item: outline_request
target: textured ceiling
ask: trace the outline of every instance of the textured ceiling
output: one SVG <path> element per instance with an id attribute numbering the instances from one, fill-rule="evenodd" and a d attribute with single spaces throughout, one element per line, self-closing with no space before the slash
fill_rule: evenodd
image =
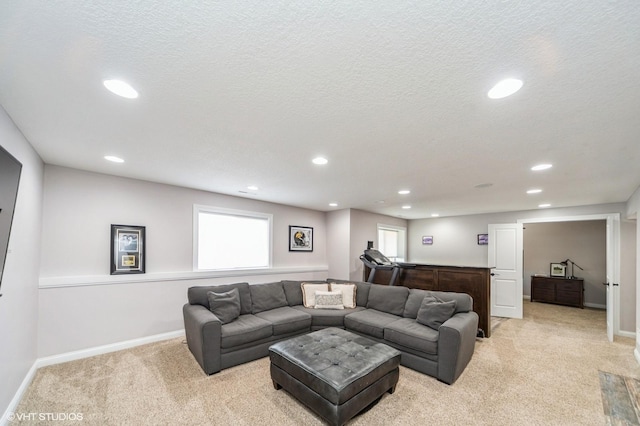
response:
<path id="1" fill-rule="evenodd" d="M 640 183 L 640 4 L 636 1 L 569 0 L 563 1 L 321 1 L 170 2 L 155 0 L 97 2 L 6 0 L 0 5 L 0 102 L 46 163 L 148 180 L 320 210 L 354 208 L 408 218 L 533 209 L 545 201 L 557 207 L 626 201 Z M 494 83 L 507 76 L 523 79 L 523 89 L 507 99 L 491 100 L 485 95 Z M 137 100 L 122 99 L 104 90 L 102 79 L 123 78 L 141 93 Z M 533 173 L 529 168 L 542 161 L 555 164 L 550 171 Z M 125 164 L 107 163 L 102 157 L 109 154 L 125 158 Z M 329 164 L 319 167 L 310 162 L 317 154 L 329 158 Z M 541 195 L 526 195 L 530 188 L 543 188 Z M 410 195 L 397 195 L 399 189 L 411 189 Z M 258 185 L 259 191 L 248 190 L 247 185 Z M 487 189 L 474 186 L 491 182 Z"/>

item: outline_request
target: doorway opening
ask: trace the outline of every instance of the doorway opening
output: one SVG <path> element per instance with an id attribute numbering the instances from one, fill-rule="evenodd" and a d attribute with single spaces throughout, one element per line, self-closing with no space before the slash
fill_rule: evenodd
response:
<path id="1" fill-rule="evenodd" d="M 613 341 L 614 334 L 619 334 L 620 328 L 620 305 L 618 288 L 620 272 L 620 214 L 615 213 L 613 214 L 602 214 L 578 216 L 543 218 L 525 219 L 520 219 L 516 221 L 526 227 L 527 224 L 532 224 L 566 222 L 604 221 L 605 225 L 605 270 L 603 283 L 605 283 L 604 304 L 606 309 L 607 327 L 607 335 L 609 340 Z M 571 256 L 566 257 L 560 256 L 559 262 Z M 527 279 L 523 267 L 523 278 Z"/>

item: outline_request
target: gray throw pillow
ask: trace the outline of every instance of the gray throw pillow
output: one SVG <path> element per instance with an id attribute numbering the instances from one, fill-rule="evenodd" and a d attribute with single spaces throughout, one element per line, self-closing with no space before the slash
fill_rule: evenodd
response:
<path id="1" fill-rule="evenodd" d="M 238 318 L 240 314 L 240 298 L 239 291 L 235 288 L 229 291 L 221 293 L 217 293 L 210 291 L 207 294 L 209 301 L 210 309 L 223 324 L 226 324 Z"/>
<path id="2" fill-rule="evenodd" d="M 454 301 L 445 302 L 433 296 L 425 296 L 419 310 L 418 311 L 416 321 L 421 324 L 425 325 L 437 331 L 441 325 L 453 316 L 456 306 L 456 302 Z"/>

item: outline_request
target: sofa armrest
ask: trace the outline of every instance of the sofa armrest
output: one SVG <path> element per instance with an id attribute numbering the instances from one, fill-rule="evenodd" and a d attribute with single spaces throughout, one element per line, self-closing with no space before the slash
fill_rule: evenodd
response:
<path id="1" fill-rule="evenodd" d="M 448 384 L 452 384 L 461 374 L 471 359 L 474 351 L 478 327 L 479 317 L 475 311 L 456 314 L 440 326 L 439 330 L 438 349 L 438 379 Z"/>
<path id="2" fill-rule="evenodd" d="M 220 352 L 221 342 L 221 329 L 222 323 L 213 313 L 204 306 L 198 305 L 185 304 L 183 307 L 183 314 L 187 344 L 190 350 L 199 364 L 206 374 L 210 375 L 221 370 L 221 356 Z"/>

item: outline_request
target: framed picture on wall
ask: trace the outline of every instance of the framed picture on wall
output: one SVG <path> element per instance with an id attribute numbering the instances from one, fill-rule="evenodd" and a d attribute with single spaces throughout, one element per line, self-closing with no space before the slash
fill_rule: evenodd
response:
<path id="1" fill-rule="evenodd" d="M 145 273 L 145 226 L 116 225 L 111 224 L 111 275 Z"/>
<path id="2" fill-rule="evenodd" d="M 477 244 L 480 245 L 488 245 L 488 234 L 477 234 Z"/>
<path id="3" fill-rule="evenodd" d="M 433 236 L 423 236 L 422 239 L 422 244 L 425 245 L 432 245 L 433 243 Z"/>
<path id="4" fill-rule="evenodd" d="M 289 226 L 289 251 L 296 251 L 313 252 L 313 227 L 293 226 Z"/>
<path id="5" fill-rule="evenodd" d="M 550 266 L 550 276 L 553 277 L 560 277 L 564 278 L 566 274 L 566 266 L 561 263 L 551 263 Z"/>

